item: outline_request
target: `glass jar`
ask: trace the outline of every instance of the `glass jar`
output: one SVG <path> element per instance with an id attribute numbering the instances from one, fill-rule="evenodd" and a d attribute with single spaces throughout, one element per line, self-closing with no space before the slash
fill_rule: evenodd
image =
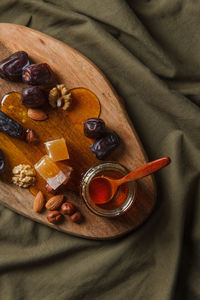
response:
<path id="1" fill-rule="evenodd" d="M 136 182 L 132 182 L 126 183 L 127 187 L 127 195 L 122 204 L 118 207 L 110 209 L 111 208 L 108 209 L 109 205 L 111 205 L 111 201 L 115 201 L 114 197 L 109 203 L 110 204 L 96 205 L 91 199 L 89 193 L 89 185 L 92 179 L 95 177 L 103 175 L 112 177 L 114 176 L 109 175 L 109 172 L 114 174 L 118 174 L 118 178 L 122 177 L 128 173 L 125 167 L 115 162 L 106 162 L 99 164 L 92 167 L 84 174 L 81 183 L 81 195 L 84 201 L 90 210 L 94 213 L 101 216 L 108 217 L 115 217 L 124 214 L 132 205 L 135 199 Z M 118 191 L 115 196 L 116 197 L 117 197 L 117 195 Z"/>

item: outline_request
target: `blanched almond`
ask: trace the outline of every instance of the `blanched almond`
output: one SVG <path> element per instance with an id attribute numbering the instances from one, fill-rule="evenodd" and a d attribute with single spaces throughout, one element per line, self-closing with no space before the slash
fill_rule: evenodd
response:
<path id="1" fill-rule="evenodd" d="M 35 212 L 40 212 L 42 211 L 44 207 L 46 202 L 43 194 L 41 191 L 39 191 L 36 196 L 34 200 L 34 204 L 33 207 Z"/>
<path id="2" fill-rule="evenodd" d="M 29 108 L 28 111 L 28 117 L 29 117 L 34 120 L 41 121 L 43 121 L 47 119 L 48 117 L 47 115 L 43 110 L 39 109 L 35 109 Z"/>
<path id="3" fill-rule="evenodd" d="M 58 195 L 56 196 L 55 196 L 49 199 L 46 204 L 46 208 L 50 210 L 54 210 L 59 208 L 61 206 L 64 196 L 65 195 Z"/>

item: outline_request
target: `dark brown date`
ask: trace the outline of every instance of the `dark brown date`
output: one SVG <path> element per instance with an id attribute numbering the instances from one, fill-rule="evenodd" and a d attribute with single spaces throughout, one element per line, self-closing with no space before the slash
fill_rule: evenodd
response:
<path id="1" fill-rule="evenodd" d="M 12 137 L 18 138 L 22 138 L 21 139 L 25 137 L 25 131 L 23 127 L 18 123 L 7 115 L 1 111 L 0 112 L 0 131 L 7 134 L 8 135 Z"/>
<path id="2" fill-rule="evenodd" d="M 39 64 L 33 64 L 29 66 L 23 70 L 22 78 L 23 82 L 24 82 L 30 85 L 43 85 L 47 84 L 52 83 L 54 77 L 53 72 L 50 67 L 47 63 L 41 63 Z"/>
<path id="3" fill-rule="evenodd" d="M 0 175 L 3 174 L 5 167 L 5 158 L 2 150 L 0 148 Z"/>
<path id="4" fill-rule="evenodd" d="M 0 77 L 7 80 L 16 81 L 22 81 L 22 75 L 23 69 L 30 65 L 30 63 L 27 52 L 22 51 L 18 51 L 0 62 Z"/>
<path id="5" fill-rule="evenodd" d="M 118 135 L 114 132 L 106 132 L 103 137 L 96 139 L 96 140 L 90 147 L 91 151 L 95 154 L 98 159 L 101 160 L 105 158 L 108 155 L 119 145 L 120 141 L 120 139 Z"/>
<path id="6" fill-rule="evenodd" d="M 30 86 L 32 87 L 27 87 L 22 89 L 21 96 L 21 100 L 22 104 L 29 108 L 36 108 L 41 106 L 45 104 L 46 100 L 46 98 L 43 92 L 39 87 L 35 86 Z"/>
<path id="7" fill-rule="evenodd" d="M 103 135 L 105 131 L 105 123 L 102 119 L 98 118 L 91 118 L 87 120 L 86 120 L 84 124 L 84 132 L 85 136 L 91 138 L 95 138 L 99 137 Z"/>

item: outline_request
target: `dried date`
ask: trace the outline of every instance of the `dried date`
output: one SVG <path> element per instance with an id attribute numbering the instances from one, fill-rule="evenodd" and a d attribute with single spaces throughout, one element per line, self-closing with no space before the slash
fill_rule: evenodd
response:
<path id="1" fill-rule="evenodd" d="M 2 150 L 0 148 L 0 175 L 3 174 L 5 167 L 5 158 Z"/>
<path id="2" fill-rule="evenodd" d="M 93 138 L 97 138 L 101 136 L 105 133 L 105 123 L 102 119 L 98 118 L 91 118 L 87 120 L 86 120 L 84 124 L 84 133 L 86 137 Z"/>
<path id="3" fill-rule="evenodd" d="M 1 111 L 0 112 L 0 131 L 7 134 L 8 135 L 12 137 L 19 138 L 24 138 L 25 134 L 25 131 L 23 127 L 18 123 L 7 115 Z"/>
<path id="4" fill-rule="evenodd" d="M 53 72 L 50 67 L 47 63 L 41 63 L 39 64 L 33 64 L 29 66 L 23 70 L 22 78 L 23 82 L 28 84 L 31 85 L 43 85 L 48 84 L 53 82 L 54 76 Z"/>
<path id="5" fill-rule="evenodd" d="M 0 77 L 7 80 L 16 81 L 22 81 L 22 75 L 23 69 L 29 66 L 30 64 L 29 58 L 27 53 L 23 51 L 19 51 L 14 53 L 13 54 L 2 61 L 0 63 Z"/>
<path id="6" fill-rule="evenodd" d="M 22 104 L 29 108 L 36 108 L 41 106 L 45 104 L 46 100 L 46 98 L 43 92 L 39 87 L 35 86 L 30 86 L 32 87 L 27 87 L 22 89 L 21 96 L 21 100 Z"/>
<path id="7" fill-rule="evenodd" d="M 96 140 L 90 147 L 91 151 L 95 154 L 98 159 L 101 160 L 103 159 L 113 151 L 120 143 L 120 139 L 118 135 L 114 132 L 106 132 L 103 137 L 96 139 Z"/>

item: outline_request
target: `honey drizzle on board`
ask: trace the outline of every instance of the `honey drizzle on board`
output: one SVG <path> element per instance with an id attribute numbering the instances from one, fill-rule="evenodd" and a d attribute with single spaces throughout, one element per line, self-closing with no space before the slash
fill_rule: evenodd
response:
<path id="1" fill-rule="evenodd" d="M 4 133 L 0 132 L 0 147 L 4 152 L 6 160 L 6 165 L 5 172 L 1 179 L 7 182 L 11 182 L 12 172 L 12 168 L 19 164 L 28 164 L 32 166 L 44 155 L 47 154 L 44 143 L 45 142 L 63 137 L 66 141 L 69 152 L 70 159 L 65 162 L 73 168 L 72 175 L 70 181 L 67 183 L 66 188 L 75 192 L 79 192 L 81 176 L 85 171 L 98 162 L 94 155 L 90 150 L 89 147 L 93 142 L 92 140 L 85 137 L 83 131 L 83 124 L 86 119 L 91 118 L 99 117 L 100 111 L 100 104 L 98 99 L 92 92 L 87 89 L 81 88 L 76 88 L 71 90 L 72 98 L 72 105 L 68 111 L 60 109 L 47 108 L 48 118 L 46 121 L 34 121 L 27 116 L 27 108 L 21 104 L 21 97 L 20 93 L 12 92 L 4 96 L 1 102 L 1 110 L 20 124 L 26 129 L 33 129 L 40 138 L 40 143 L 36 145 L 30 144 L 22 140 L 8 136 Z M 48 197 L 52 196 L 45 190 L 46 182 L 42 177 L 37 174 L 36 185 L 30 188 L 30 192 L 35 195 L 40 190 Z"/>

